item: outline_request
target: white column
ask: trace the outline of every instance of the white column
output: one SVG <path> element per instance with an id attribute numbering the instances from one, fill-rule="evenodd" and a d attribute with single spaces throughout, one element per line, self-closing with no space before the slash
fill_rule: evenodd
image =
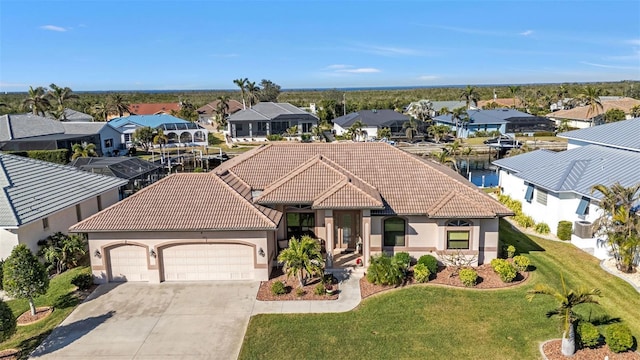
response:
<path id="1" fill-rule="evenodd" d="M 371 225 L 371 221 L 370 210 L 363 210 L 362 215 L 363 240 L 363 264 L 365 268 L 369 265 L 370 253 L 370 245 Z"/>

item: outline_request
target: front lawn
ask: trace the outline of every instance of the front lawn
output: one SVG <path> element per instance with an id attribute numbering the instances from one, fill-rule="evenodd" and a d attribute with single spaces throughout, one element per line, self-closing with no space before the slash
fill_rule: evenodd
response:
<path id="1" fill-rule="evenodd" d="M 509 224 L 502 220 L 500 236 L 505 243 L 514 244 L 520 252 L 527 254 L 536 268 L 527 284 L 519 287 L 502 290 L 480 291 L 447 288 L 432 286 L 416 286 L 389 292 L 367 299 L 353 312 L 332 314 L 258 315 L 251 318 L 240 355 L 240 359 L 273 358 L 288 359 L 301 358 L 409 358 L 450 359 L 454 358 L 475 359 L 536 359 L 540 357 L 538 347 L 539 342 L 560 336 L 560 322 L 555 319 L 547 319 L 544 314 L 555 306 L 552 299 L 538 297 L 530 303 L 525 299 L 526 291 L 540 281 L 556 286 L 560 284 L 559 275 L 561 271 L 570 287 L 582 285 L 601 288 L 604 297 L 600 298 L 601 307 L 586 305 L 578 309 L 584 316 L 599 316 L 605 313 L 613 317 L 619 317 L 629 326 L 636 337 L 640 337 L 640 296 L 630 285 L 600 269 L 598 260 L 569 244 L 528 237 L 511 229 Z"/>
<path id="2" fill-rule="evenodd" d="M 54 328 L 66 318 L 73 310 L 78 305 L 79 301 L 74 295 L 76 286 L 71 284 L 71 279 L 81 273 L 89 273 L 89 268 L 85 266 L 67 271 L 51 279 L 49 288 L 46 294 L 35 299 L 35 303 L 36 307 L 53 306 L 54 310 L 48 317 L 34 324 L 25 326 L 19 326 L 16 333 L 8 340 L 0 344 L 0 349 L 18 348 L 23 350 L 23 356 L 25 357 L 46 338 Z M 29 310 L 29 305 L 27 300 L 11 300 L 7 302 L 16 317 Z"/>

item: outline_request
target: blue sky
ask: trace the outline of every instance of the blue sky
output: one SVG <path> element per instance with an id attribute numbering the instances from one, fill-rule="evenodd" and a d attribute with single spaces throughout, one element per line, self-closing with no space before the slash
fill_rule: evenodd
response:
<path id="1" fill-rule="evenodd" d="M 257 82 L 266 78 L 286 88 L 310 88 L 504 84 L 640 80 L 640 1 L 403 1 L 188 1 L 62 1 L 0 0 L 0 91 L 26 91 L 29 85 L 48 86 L 51 82 L 77 91 L 102 90 L 234 89 L 233 79 L 244 77 Z"/>

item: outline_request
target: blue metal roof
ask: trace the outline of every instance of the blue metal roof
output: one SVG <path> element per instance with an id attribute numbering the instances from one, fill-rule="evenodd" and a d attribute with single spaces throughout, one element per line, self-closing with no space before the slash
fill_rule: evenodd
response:
<path id="1" fill-rule="evenodd" d="M 591 194 L 591 186 L 598 184 L 611 185 L 618 182 L 627 187 L 640 183 L 640 172 L 637 167 L 631 164 L 640 164 L 640 152 L 636 152 L 593 145 L 589 145 L 560 152 L 540 150 L 494 161 L 493 164 L 499 167 L 513 172 L 523 180 L 554 192 L 571 192 L 592 198 L 598 199 L 602 196 L 598 192 Z"/>
<path id="2" fill-rule="evenodd" d="M 478 124 L 482 125 L 487 124 L 501 124 L 508 123 L 510 118 L 520 118 L 533 117 L 533 115 L 522 112 L 512 109 L 501 109 L 481 110 L 471 109 L 466 111 L 470 119 L 469 124 Z M 446 114 L 435 117 L 434 120 L 440 122 L 453 124 L 452 118 L 452 114 Z"/>
<path id="3" fill-rule="evenodd" d="M 640 118 L 636 118 L 627 120 L 571 131 L 558 134 L 559 137 L 601 145 L 637 151 L 640 151 Z"/>
<path id="4" fill-rule="evenodd" d="M 164 124 L 173 123 L 190 123 L 189 121 L 182 119 L 169 115 L 163 114 L 158 115 L 134 115 L 123 117 L 113 119 L 108 122 L 112 127 L 117 128 L 122 126 L 128 123 L 132 123 L 140 126 L 147 127 L 156 128 Z"/>

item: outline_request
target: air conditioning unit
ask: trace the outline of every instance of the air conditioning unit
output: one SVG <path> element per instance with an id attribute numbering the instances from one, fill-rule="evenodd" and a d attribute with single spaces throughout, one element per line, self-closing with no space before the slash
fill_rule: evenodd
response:
<path id="1" fill-rule="evenodd" d="M 593 227 L 591 222 L 585 221 L 575 221 L 574 224 L 574 234 L 580 238 L 585 239 L 589 239 L 593 237 Z"/>

